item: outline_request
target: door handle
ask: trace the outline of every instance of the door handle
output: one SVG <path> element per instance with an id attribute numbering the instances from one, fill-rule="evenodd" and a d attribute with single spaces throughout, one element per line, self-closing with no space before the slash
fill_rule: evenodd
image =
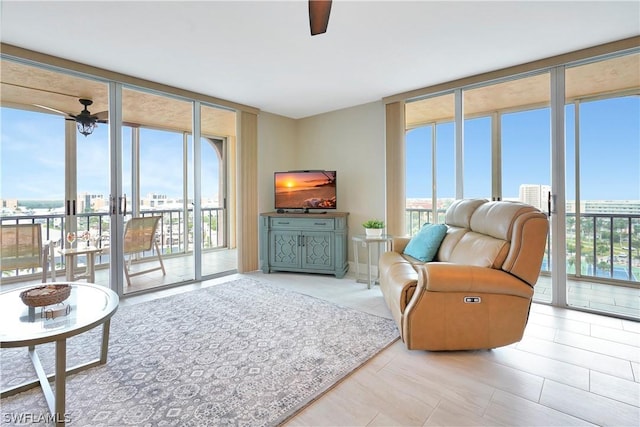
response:
<path id="1" fill-rule="evenodd" d="M 115 196 L 111 195 L 109 197 L 110 207 L 110 211 L 111 215 L 116 215 L 117 212 L 116 211 L 117 209 L 115 200 Z"/>
<path id="2" fill-rule="evenodd" d="M 118 207 L 120 215 L 126 215 L 127 209 L 126 194 L 123 196 L 119 197 Z"/>

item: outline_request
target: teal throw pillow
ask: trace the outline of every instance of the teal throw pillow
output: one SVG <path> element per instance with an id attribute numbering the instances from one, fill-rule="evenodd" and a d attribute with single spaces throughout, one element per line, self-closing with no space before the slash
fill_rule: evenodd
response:
<path id="1" fill-rule="evenodd" d="M 447 226 L 443 224 L 425 224 L 411 239 L 405 248 L 403 253 L 424 262 L 429 262 L 433 260 L 447 232 Z"/>

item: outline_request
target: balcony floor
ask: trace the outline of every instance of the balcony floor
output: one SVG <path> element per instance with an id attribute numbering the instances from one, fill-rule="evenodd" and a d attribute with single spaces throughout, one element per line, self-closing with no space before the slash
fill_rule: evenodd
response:
<path id="1" fill-rule="evenodd" d="M 131 286 L 125 285 L 124 293 L 128 294 L 192 282 L 194 278 L 194 262 L 192 254 L 178 256 L 163 256 L 163 261 L 167 275 L 163 275 L 161 270 L 154 271 L 137 276 L 131 277 Z M 237 250 L 229 249 L 204 252 L 202 262 L 202 274 L 208 276 L 218 276 L 237 272 Z M 12 280 L 0 283 L 0 292 L 28 285 L 36 285 L 42 282 L 39 275 L 33 276 L 21 281 Z M 110 287 L 108 265 L 96 265 L 95 278 L 95 284 Z M 159 262 L 155 257 L 141 262 L 132 264 L 130 271 L 135 272 L 159 266 Z M 65 281 L 65 271 L 56 271 L 56 282 Z M 76 271 L 77 275 L 84 272 L 84 265 L 80 265 Z"/>
<path id="2" fill-rule="evenodd" d="M 635 288 L 591 281 L 568 278 L 567 283 L 568 295 L 567 302 L 571 308 L 584 309 L 590 311 L 596 311 L 617 316 L 640 319 L 640 288 Z M 551 280 L 550 276 L 540 276 L 535 287 L 534 301 L 545 303 L 550 303 L 552 295 Z"/>

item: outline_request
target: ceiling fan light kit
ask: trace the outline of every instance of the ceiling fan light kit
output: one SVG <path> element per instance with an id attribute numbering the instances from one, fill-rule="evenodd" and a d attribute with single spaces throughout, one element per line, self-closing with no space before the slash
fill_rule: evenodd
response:
<path id="1" fill-rule="evenodd" d="M 332 0 L 309 0 L 308 4 L 309 12 L 310 30 L 312 36 L 325 33 L 327 29 L 331 8 Z"/>
<path id="2" fill-rule="evenodd" d="M 75 116 L 75 120 L 77 123 L 77 127 L 78 131 L 86 137 L 94 131 L 97 126 L 97 122 L 98 118 L 94 116 L 89 112 L 87 107 L 94 103 L 90 100 L 86 99 L 80 99 L 79 102 L 84 105 L 84 109 L 77 115 Z"/>

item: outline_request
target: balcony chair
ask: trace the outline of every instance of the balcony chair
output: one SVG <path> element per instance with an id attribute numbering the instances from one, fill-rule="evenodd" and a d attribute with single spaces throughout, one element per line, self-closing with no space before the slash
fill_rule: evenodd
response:
<path id="1" fill-rule="evenodd" d="M 4 271 L 41 268 L 42 272 L 42 283 L 47 282 L 47 276 L 49 268 L 49 259 L 53 260 L 53 245 L 47 243 L 43 245 L 41 224 L 14 224 L 12 225 L 2 225 L 0 235 L 0 270 Z M 55 280 L 55 265 L 52 265 L 52 280 Z"/>
<path id="2" fill-rule="evenodd" d="M 128 286 L 132 286 L 130 278 L 136 276 L 159 270 L 162 270 L 163 276 L 166 275 L 165 269 L 156 237 L 156 229 L 161 216 L 152 216 L 150 217 L 133 217 L 125 224 L 124 243 L 124 255 L 129 257 L 124 264 L 124 271 Z M 130 269 L 133 255 L 151 250 L 155 247 L 155 252 L 160 265 L 155 267 L 132 272 Z"/>

